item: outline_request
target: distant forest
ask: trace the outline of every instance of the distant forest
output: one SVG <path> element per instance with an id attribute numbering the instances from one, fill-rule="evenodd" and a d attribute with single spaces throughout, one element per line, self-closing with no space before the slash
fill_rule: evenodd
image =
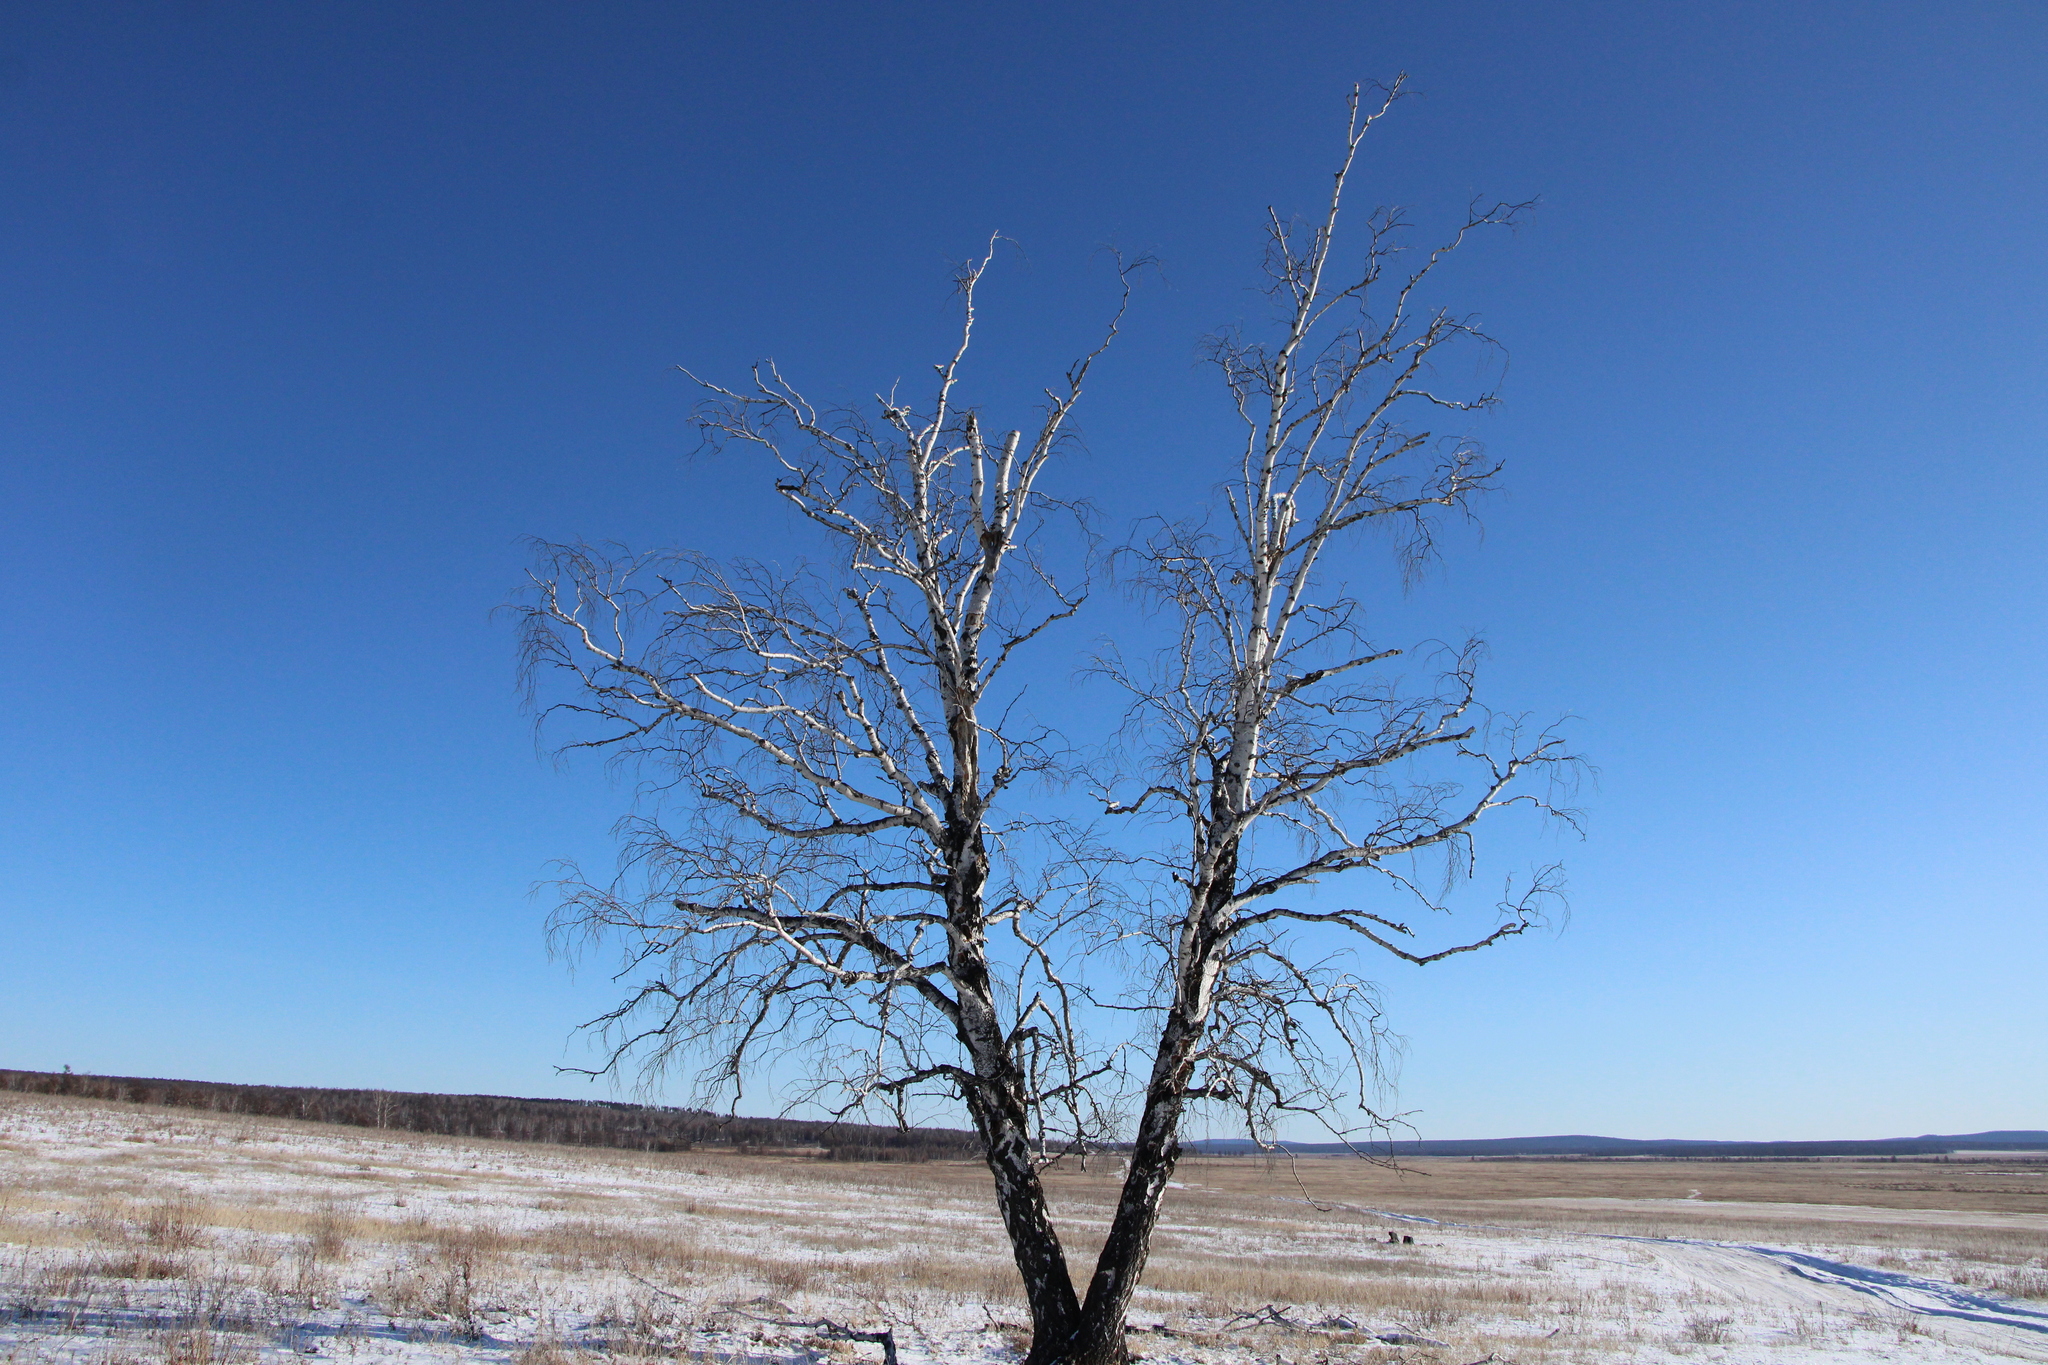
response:
<path id="1" fill-rule="evenodd" d="M 972 1134 L 964 1131 L 725 1116 L 704 1111 L 597 1100 L 563 1100 L 266 1085 L 0 1070 L 0 1090 L 37 1094 L 68 1095 L 130 1103 L 463 1137 L 661 1152 L 704 1150 L 797 1153 L 838 1161 L 909 1162 L 976 1158 L 979 1152 Z"/>

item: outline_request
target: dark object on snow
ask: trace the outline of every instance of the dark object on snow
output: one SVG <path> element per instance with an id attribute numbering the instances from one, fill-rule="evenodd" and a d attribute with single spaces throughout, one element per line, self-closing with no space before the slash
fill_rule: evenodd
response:
<path id="1" fill-rule="evenodd" d="M 883 1347 L 884 1365 L 898 1365 L 897 1347 L 891 1328 L 876 1332 L 865 1332 L 845 1327 L 826 1319 L 820 1319 L 815 1328 L 819 1335 L 828 1339 L 879 1344 Z"/>
<path id="2" fill-rule="evenodd" d="M 813 1320 L 788 1318 L 789 1306 L 773 1299 L 758 1297 L 743 1304 L 725 1304 L 720 1306 L 726 1311 L 769 1325 L 810 1330 L 824 1339 L 877 1344 L 883 1347 L 884 1365 L 898 1365 L 898 1351 L 892 1328 L 870 1333 L 847 1327 L 827 1318 Z M 629 1271 L 628 1276 L 649 1289 L 676 1302 L 689 1302 L 680 1295 Z M 756 1308 L 768 1310 L 776 1316 L 749 1311 Z"/>

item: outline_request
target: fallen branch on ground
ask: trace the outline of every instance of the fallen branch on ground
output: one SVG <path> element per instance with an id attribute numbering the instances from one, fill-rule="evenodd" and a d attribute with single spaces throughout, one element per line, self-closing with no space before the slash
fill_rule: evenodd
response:
<path id="1" fill-rule="evenodd" d="M 770 1317 L 747 1311 L 746 1307 L 724 1303 L 721 1308 L 725 1311 L 763 1324 L 810 1331 L 829 1340 L 840 1340 L 882 1345 L 885 1365 L 898 1365 L 898 1355 L 893 1330 L 887 1328 L 877 1332 L 865 1332 L 839 1324 L 828 1318 L 812 1320 Z M 650 1290 L 676 1302 L 687 1302 L 682 1296 L 629 1271 L 628 1277 Z"/>
<path id="2" fill-rule="evenodd" d="M 1296 1331 L 1343 1333 L 1361 1331 L 1357 1322 L 1345 1315 L 1333 1315 L 1313 1323 L 1309 1323 L 1290 1317 L 1287 1309 L 1270 1303 L 1259 1309 L 1240 1311 L 1225 1322 L 1221 1330 L 1228 1331 L 1268 1325 L 1285 1327 Z"/>
<path id="3" fill-rule="evenodd" d="M 886 1328 L 876 1332 L 866 1332 L 845 1326 L 825 1317 L 813 1320 L 769 1317 L 748 1312 L 742 1307 L 730 1306 L 726 1310 L 760 1323 L 791 1329 L 806 1330 L 826 1339 L 879 1344 L 883 1349 L 884 1365 L 898 1365 L 897 1347 L 893 1330 Z"/>
<path id="4" fill-rule="evenodd" d="M 628 1277 L 648 1289 L 666 1298 L 679 1303 L 684 1303 L 688 1302 L 683 1296 L 662 1286 L 652 1283 L 639 1275 L 629 1270 L 624 1272 Z"/>

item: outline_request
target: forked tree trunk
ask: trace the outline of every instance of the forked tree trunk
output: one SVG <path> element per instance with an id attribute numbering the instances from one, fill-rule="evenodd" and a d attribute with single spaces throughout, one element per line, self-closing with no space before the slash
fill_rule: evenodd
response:
<path id="1" fill-rule="evenodd" d="M 1057 1343 L 1037 1334 L 1026 1365 L 1125 1365 L 1130 1358 L 1126 1338 L 1127 1313 L 1147 1262 L 1164 1192 L 1182 1153 L 1178 1136 L 1199 1045 L 1206 1028 L 1217 965 L 1213 960 L 1209 916 L 1203 915 L 1194 931 L 1197 940 L 1163 1027 L 1141 1117 L 1115 1214 L 1072 1331 Z M 1205 899 L 1217 904 L 1228 895 L 1226 885 L 1211 884 Z"/>
<path id="2" fill-rule="evenodd" d="M 1193 1037 L 1174 1041 L 1180 1064 L 1171 1069 L 1179 1077 L 1164 1084 L 1155 1075 L 1110 1231 L 1099 1256 L 1079 1325 L 1065 1354 L 1056 1358 L 1064 1365 L 1123 1365 L 1127 1361 L 1126 1322 L 1129 1305 L 1144 1272 L 1164 1190 L 1182 1154 L 1178 1138 L 1185 1080 L 1185 1056 L 1192 1051 Z M 1161 1064 L 1169 1062 L 1168 1049 L 1162 1046 Z"/>

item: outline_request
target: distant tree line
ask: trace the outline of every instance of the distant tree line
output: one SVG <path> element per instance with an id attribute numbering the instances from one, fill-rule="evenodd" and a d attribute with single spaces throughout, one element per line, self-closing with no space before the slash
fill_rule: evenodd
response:
<path id="1" fill-rule="evenodd" d="M 748 1153 L 796 1151 L 838 1161 L 899 1162 L 974 1158 L 979 1155 L 970 1132 L 717 1115 L 706 1111 L 598 1100 L 567 1100 L 304 1087 L 0 1070 L 0 1090 L 35 1094 L 64 1095 L 137 1104 L 474 1138 L 661 1152 L 720 1150 Z"/>

